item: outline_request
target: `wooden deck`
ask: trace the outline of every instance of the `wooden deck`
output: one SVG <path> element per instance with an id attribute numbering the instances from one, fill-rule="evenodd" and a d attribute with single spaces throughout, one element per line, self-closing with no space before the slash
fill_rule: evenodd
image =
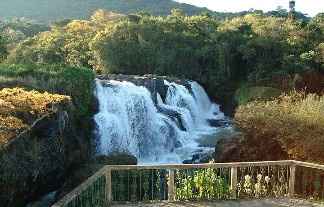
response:
<path id="1" fill-rule="evenodd" d="M 309 201 L 298 200 L 294 199 L 288 200 L 294 196 L 302 198 L 308 198 L 312 195 L 319 195 L 318 199 L 324 200 L 324 189 L 321 188 L 316 191 L 309 192 L 307 196 L 299 191 L 295 192 L 295 184 L 300 180 L 299 184 L 315 186 L 312 180 L 303 180 L 303 177 L 296 177 L 296 168 L 311 170 L 316 176 L 324 172 L 324 165 L 302 162 L 291 160 L 285 160 L 283 161 L 249 162 L 225 163 L 195 164 L 187 165 L 172 165 L 118 166 L 105 166 L 78 187 L 68 194 L 62 199 L 51 207 L 64 207 L 68 206 L 89 207 L 101 206 L 105 204 L 115 204 L 108 206 L 119 207 L 124 207 L 128 206 L 133 207 L 224 207 L 240 206 L 245 207 L 294 207 L 292 206 L 301 207 L 324 207 L 324 203 L 313 203 Z M 226 185 L 231 189 L 232 195 L 226 195 L 236 200 L 219 202 L 204 202 L 202 198 L 200 202 L 171 202 L 153 203 L 155 198 L 151 198 L 152 203 L 144 203 L 132 204 L 134 203 L 121 204 L 113 203 L 119 199 L 113 197 L 114 187 L 119 179 L 115 179 L 115 185 L 113 183 L 112 172 L 121 171 L 133 171 L 140 172 L 150 170 L 151 172 L 158 171 L 162 171 L 168 179 L 164 179 L 163 184 L 167 186 L 167 200 L 172 201 L 178 199 L 176 196 L 176 171 L 181 170 L 201 170 L 203 169 L 212 169 L 221 174 L 225 172 L 230 181 Z M 237 195 L 237 184 L 243 181 L 242 176 L 238 176 L 239 172 L 244 175 L 254 175 L 254 180 L 258 179 L 253 171 L 260 169 L 269 169 L 264 171 L 264 179 L 269 176 L 275 180 L 284 179 L 282 184 L 288 187 L 285 192 L 281 192 L 280 196 L 287 197 L 282 200 L 271 199 L 267 200 L 263 199 L 255 200 L 239 200 L 245 198 Z M 121 196 L 129 199 L 125 199 L 130 201 L 130 190 L 131 186 L 129 182 L 130 178 L 126 178 L 128 179 L 128 195 Z M 133 195 L 138 196 L 133 200 L 142 200 L 144 195 L 141 191 Z M 269 196 L 273 198 L 273 193 L 270 188 Z M 154 179 L 154 175 L 149 178 L 145 178 L 148 184 L 148 179 Z M 140 175 L 140 186 L 144 182 Z M 252 197 L 257 198 L 260 196 L 252 194 Z M 246 169 L 252 171 L 244 174 Z M 141 187 L 137 186 L 137 189 L 144 189 Z M 151 195 L 154 195 L 154 187 Z M 131 178 L 137 180 L 136 173 L 135 178 Z M 324 183 L 324 179 L 319 182 Z"/>
<path id="2" fill-rule="evenodd" d="M 151 203 L 123 204 L 117 204 L 111 206 L 113 207 L 324 207 L 324 203 L 312 203 L 307 201 L 295 199 L 291 200 L 287 199 L 275 200 L 276 199 L 272 199 L 268 200 L 260 200 L 238 201 L 234 201 L 212 202 L 169 202 Z"/>

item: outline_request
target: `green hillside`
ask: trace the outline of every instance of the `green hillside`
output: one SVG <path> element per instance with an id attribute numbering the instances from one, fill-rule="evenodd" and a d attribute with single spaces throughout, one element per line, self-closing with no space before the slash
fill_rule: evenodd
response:
<path id="1" fill-rule="evenodd" d="M 204 8 L 195 7 L 191 5 L 178 3 L 171 0 L 54 0 L 56 1 L 50 0 L 0 0 L 0 10 L 1 18 L 24 17 L 44 22 L 50 22 L 65 19 L 81 19 L 88 18 L 92 12 L 98 9 L 104 9 L 127 14 L 145 10 L 155 15 L 165 15 L 169 14 L 171 9 L 175 8 L 179 8 L 189 15 L 200 13 L 208 10 Z"/>

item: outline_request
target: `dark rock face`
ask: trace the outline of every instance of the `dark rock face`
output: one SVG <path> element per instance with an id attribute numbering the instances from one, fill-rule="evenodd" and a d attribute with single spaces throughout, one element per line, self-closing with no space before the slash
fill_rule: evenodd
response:
<path id="1" fill-rule="evenodd" d="M 106 165 L 137 165 L 137 159 L 135 156 L 125 153 L 112 153 L 108 155 L 109 156 L 103 155 L 99 156 L 95 158 L 95 162 L 99 164 Z"/>
<path id="2" fill-rule="evenodd" d="M 215 127 L 227 127 L 231 125 L 233 124 L 231 123 L 230 120 L 225 119 L 219 120 L 214 119 L 210 119 L 208 120 L 207 120 L 210 126 Z"/>
<path id="3" fill-rule="evenodd" d="M 278 160 L 289 159 L 289 157 L 280 144 L 276 140 L 269 138 L 265 143 L 261 143 L 259 139 L 254 139 L 250 137 L 246 137 L 242 134 L 238 134 L 230 138 L 220 139 L 216 145 L 215 150 L 214 157 L 216 162 L 234 162 L 255 161 L 259 161 Z"/>
<path id="4" fill-rule="evenodd" d="M 76 163 L 86 159 L 89 145 L 81 131 L 75 128 L 73 113 L 73 105 L 67 107 L 58 109 L 57 113 L 48 116 L 40 120 L 28 131 L 18 137 L 0 152 L 0 200 L 1 206 L 16 206 L 14 207 L 24 206 L 26 202 L 37 198 L 58 188 L 62 183 L 69 168 Z"/>
<path id="5" fill-rule="evenodd" d="M 213 155 L 210 151 L 210 153 L 202 152 L 202 151 L 200 152 L 196 152 L 198 153 L 194 154 L 191 160 L 187 160 L 183 161 L 183 164 L 192 164 L 205 163 L 209 163 L 212 159 L 213 161 Z"/>
<path id="6" fill-rule="evenodd" d="M 179 112 L 166 107 L 161 106 L 157 106 L 158 112 L 159 112 L 169 117 L 176 123 L 179 128 L 180 129 L 184 131 L 186 131 L 186 129 L 183 124 L 182 122 L 181 115 Z"/>

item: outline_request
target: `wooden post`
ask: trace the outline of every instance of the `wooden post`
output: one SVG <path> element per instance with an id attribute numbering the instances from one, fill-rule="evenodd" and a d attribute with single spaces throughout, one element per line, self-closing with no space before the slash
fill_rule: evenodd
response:
<path id="1" fill-rule="evenodd" d="M 112 183 L 111 174 L 111 170 L 108 166 L 106 169 L 105 177 L 106 175 L 106 205 L 109 206 L 109 205 L 112 201 Z"/>
<path id="2" fill-rule="evenodd" d="M 290 170 L 289 185 L 289 197 L 293 197 L 295 194 L 295 180 L 296 168 L 295 164 L 293 164 L 290 166 Z"/>
<path id="3" fill-rule="evenodd" d="M 236 199 L 237 197 L 237 191 L 236 193 L 237 187 L 237 167 L 232 167 L 231 170 L 231 180 L 230 187 L 232 194 L 232 199 Z"/>
<path id="4" fill-rule="evenodd" d="M 168 200 L 170 201 L 174 201 L 175 199 L 175 173 L 173 169 L 170 169 L 169 172 L 168 188 Z"/>

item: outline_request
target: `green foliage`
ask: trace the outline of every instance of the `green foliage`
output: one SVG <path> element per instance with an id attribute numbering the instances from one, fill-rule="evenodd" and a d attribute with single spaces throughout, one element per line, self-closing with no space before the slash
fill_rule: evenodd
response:
<path id="1" fill-rule="evenodd" d="M 323 71 L 323 47 L 324 25 L 323 15 L 319 14 L 308 22 L 301 21 L 297 18 L 288 18 L 283 15 L 269 15 L 256 11 L 252 11 L 243 16 L 236 17 L 223 21 L 208 13 L 192 16 L 188 16 L 179 9 L 174 9 L 169 16 L 154 16 L 142 11 L 138 13 L 127 16 L 101 10 L 96 11 L 89 20 L 68 20 L 53 25 L 51 31 L 41 33 L 20 43 L 15 49 L 11 51 L 6 61 L 10 63 L 29 64 L 64 64 L 79 67 L 89 67 L 100 73 L 152 74 L 175 76 L 197 80 L 205 86 L 209 93 L 214 93 L 216 99 L 227 105 L 233 104 L 233 98 L 241 83 L 246 83 L 251 86 L 268 86 L 281 89 L 287 88 L 274 81 L 280 79 L 292 79 L 295 75 L 315 70 Z"/>
<path id="2" fill-rule="evenodd" d="M 217 169 L 207 168 L 209 169 L 203 169 L 192 171 L 190 171 L 190 175 L 184 171 L 177 171 L 177 176 L 176 196 L 177 200 L 195 200 L 210 199 L 208 200 L 216 199 L 221 200 L 230 198 L 230 191 L 228 181 L 223 177 L 218 174 Z"/>
<path id="3" fill-rule="evenodd" d="M 24 18 L 13 18 L 0 23 L 0 27 L 2 30 L 9 29 L 16 31 L 19 31 L 27 37 L 31 37 L 41 32 L 49 30 L 49 27 L 45 25 L 37 23 L 31 20 Z"/>
<path id="4" fill-rule="evenodd" d="M 235 95 L 235 99 L 238 104 L 241 105 L 245 104 L 252 101 L 259 100 L 270 100 L 274 98 L 279 97 L 282 93 L 282 91 L 278 89 L 269 87 L 250 87 L 243 85 L 245 86 L 241 86 L 236 92 Z"/>
<path id="5" fill-rule="evenodd" d="M 211 57 L 214 57 L 217 49 L 211 46 L 212 42 L 211 36 L 217 25 L 217 21 L 207 16 L 198 16 L 188 17 L 184 15 L 178 10 L 173 10 L 172 14 L 166 18 L 150 16 L 139 16 L 138 22 L 130 19 L 124 19 L 113 25 L 108 25 L 104 31 L 99 33 L 91 44 L 91 48 L 94 52 L 95 56 L 95 69 L 102 70 L 111 73 L 142 74 L 151 73 L 190 77 L 190 76 L 203 74 L 207 67 L 211 68 L 216 66 L 216 59 Z M 204 69 L 200 66 L 204 63 Z"/>
<path id="6" fill-rule="evenodd" d="M 80 116 L 85 116 L 90 115 L 93 92 L 93 85 L 94 75 L 91 70 L 84 68 L 76 68 L 67 66 L 53 65 L 48 66 L 46 65 L 8 65 L 2 64 L 0 67 L 0 87 L 22 87 L 28 89 L 35 89 L 39 91 L 45 91 L 58 94 L 71 96 L 74 104 Z"/>
<path id="7" fill-rule="evenodd" d="M 282 148 L 291 159 L 304 160 L 320 162 L 324 162 L 322 154 L 324 149 L 324 97 L 313 94 L 305 95 L 307 94 L 294 92 L 288 95 L 283 95 L 276 99 L 271 101 L 256 101 L 240 106 L 235 115 L 235 120 L 239 128 L 245 133 L 246 141 L 254 140 L 261 145 L 268 145 L 269 140 L 273 140 L 280 144 Z M 253 148 L 255 146 L 249 146 Z M 259 152 L 262 154 L 265 152 Z"/>
<path id="8" fill-rule="evenodd" d="M 45 25 L 39 24 L 27 19 L 23 18 L 14 18 L 12 19 L 7 20 L 3 21 L 0 21 L 0 35 L 2 35 L 6 40 L 8 45 L 12 47 L 16 44 L 24 40 L 29 37 L 32 37 L 37 34 L 41 32 L 49 30 L 49 27 Z"/>
<path id="9" fill-rule="evenodd" d="M 8 55 L 7 49 L 6 42 L 4 38 L 4 36 L 3 38 L 0 34 L 0 62 L 1 62 L 6 59 L 7 53 Z"/>

